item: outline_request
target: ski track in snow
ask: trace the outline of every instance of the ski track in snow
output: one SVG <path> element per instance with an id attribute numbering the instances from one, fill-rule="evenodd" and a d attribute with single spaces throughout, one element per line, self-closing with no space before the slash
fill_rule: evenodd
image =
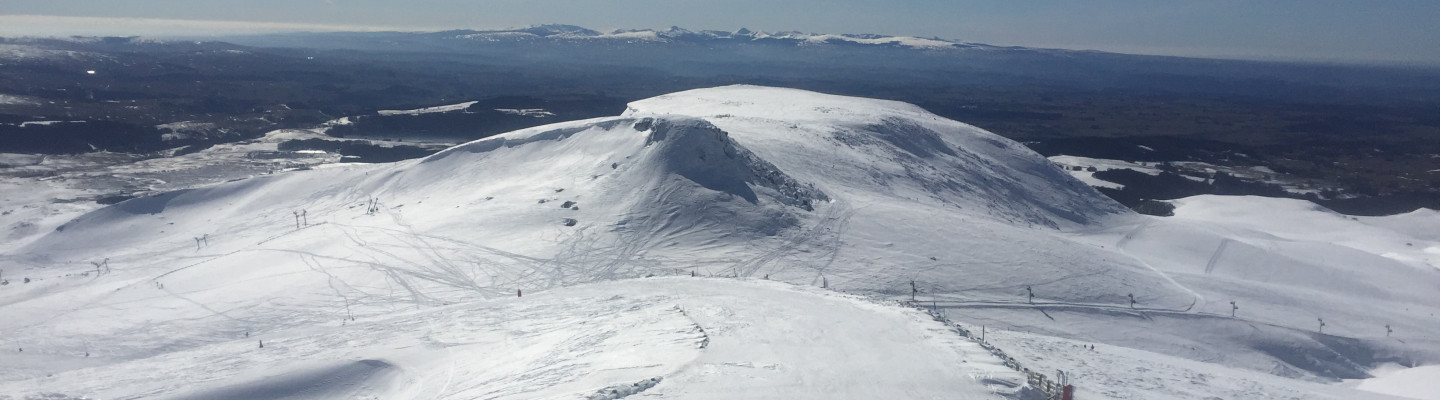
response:
<path id="1" fill-rule="evenodd" d="M 817 280 L 824 275 L 825 269 L 833 263 L 841 248 L 841 238 L 844 233 L 849 219 L 854 213 L 844 201 L 836 201 L 825 206 L 825 213 L 815 218 L 818 223 L 793 235 L 773 250 L 767 251 L 735 266 L 729 270 L 739 276 L 752 277 L 768 265 L 784 257 L 794 255 L 798 247 L 823 240 L 828 242 L 821 245 L 828 254 L 825 265 L 817 270 Z M 767 275 L 786 271 L 783 266 L 777 266 L 765 271 Z M 819 283 L 813 280 L 811 284 Z"/>
<path id="2" fill-rule="evenodd" d="M 1216 249 L 1206 265 L 1205 273 L 1209 274 L 1213 272 L 1216 265 L 1224 253 L 1225 248 L 1233 241 L 1227 238 L 1221 240 L 1219 245 Z"/>

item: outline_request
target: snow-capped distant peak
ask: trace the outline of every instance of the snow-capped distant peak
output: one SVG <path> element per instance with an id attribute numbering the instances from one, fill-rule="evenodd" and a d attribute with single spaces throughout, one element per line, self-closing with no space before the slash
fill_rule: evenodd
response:
<path id="1" fill-rule="evenodd" d="M 580 27 L 567 25 L 540 25 L 524 29 L 485 31 L 468 31 L 454 37 L 462 39 L 476 39 L 490 41 L 544 39 L 561 41 L 576 40 L 609 40 L 669 42 L 748 41 L 766 41 L 774 43 L 790 42 L 796 45 L 807 46 L 846 44 L 855 45 L 895 46 L 916 49 L 928 49 L 969 48 L 975 45 L 935 38 L 925 38 L 871 34 L 822 34 L 791 31 L 772 33 L 741 28 L 733 32 L 709 30 L 695 31 L 675 26 L 664 29 L 619 29 L 604 33 Z"/>

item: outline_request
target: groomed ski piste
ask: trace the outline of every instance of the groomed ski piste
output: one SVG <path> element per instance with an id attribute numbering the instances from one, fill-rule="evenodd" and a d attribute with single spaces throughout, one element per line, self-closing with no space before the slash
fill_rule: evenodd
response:
<path id="1" fill-rule="evenodd" d="M 0 288 L 0 398 L 367 398 L 466 399 L 479 398 L 1043 398 L 1021 373 L 956 329 L 906 304 L 948 317 L 1033 371 L 1070 378 L 1078 398 L 1159 399 L 1221 398 L 1340 399 L 1432 398 L 1440 356 L 1440 216 L 1430 210 L 1388 217 L 1355 219 L 1296 200 L 1204 196 L 1177 201 L 1175 218 L 1134 215 L 1018 143 L 903 103 L 752 86 L 731 86 L 682 92 L 634 102 L 624 115 L 536 127 L 458 146 L 423 159 L 380 165 L 337 164 L 134 199 L 81 216 L 0 256 L 7 284 Z"/>

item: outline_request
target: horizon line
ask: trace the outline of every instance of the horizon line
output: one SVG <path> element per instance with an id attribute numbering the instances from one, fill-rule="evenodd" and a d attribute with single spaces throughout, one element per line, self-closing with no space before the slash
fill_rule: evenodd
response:
<path id="1" fill-rule="evenodd" d="M 481 31 L 510 31 L 546 26 L 572 26 L 599 32 L 605 31 L 573 24 L 551 23 L 501 27 L 438 27 L 328 24 L 320 23 L 268 22 L 222 20 L 120 17 L 100 17 L 15 14 L 0 16 L 0 37 L 19 38 L 132 37 L 185 40 L 242 36 L 255 36 L 287 34 L 362 33 L 433 33 L 462 30 Z M 1020 47 L 1045 50 L 1057 50 L 1213 60 L 1386 67 L 1440 68 L 1440 60 L 1424 61 L 1393 59 L 1367 59 L 1324 57 L 1268 56 L 1233 50 L 1213 49 L 1204 54 L 1176 48 L 1160 48 L 1121 46 L 1108 49 L 1096 47 L 1087 48 L 1017 44 L 997 44 L 970 42 L 948 38 L 885 34 L 878 35 L 935 39 L 960 44 L 976 44 L 998 47 Z M 794 30 L 783 30 L 774 32 L 799 32 L 809 34 L 853 35 L 853 32 L 817 33 Z M 610 31 L 638 30 L 661 31 L 669 28 L 617 28 Z M 733 32 L 743 29 L 766 33 L 773 32 L 743 27 L 731 31 L 703 29 L 694 32 L 711 30 Z M 41 33 L 26 32 L 35 29 Z"/>

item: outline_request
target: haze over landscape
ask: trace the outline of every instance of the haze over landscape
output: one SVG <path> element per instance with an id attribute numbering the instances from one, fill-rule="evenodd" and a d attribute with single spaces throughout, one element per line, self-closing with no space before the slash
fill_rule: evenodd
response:
<path id="1" fill-rule="evenodd" d="M 605 30 L 680 26 L 692 29 L 790 31 L 833 33 L 870 33 L 941 38 L 999 45 L 1085 49 L 1145 54 L 1277 60 L 1301 60 L 1360 63 L 1440 64 L 1440 51 L 1433 46 L 1433 38 L 1440 37 L 1440 4 L 1428 0 L 1360 1 L 1355 0 L 1213 1 L 1202 2 L 1115 0 L 1081 2 L 968 0 L 939 2 L 797 1 L 776 2 L 764 1 L 688 2 L 634 0 L 602 2 L 570 0 L 526 1 L 470 1 L 436 0 L 413 2 L 366 0 L 255 1 L 208 1 L 144 0 L 123 2 L 11 0 L 0 6 L 0 35 L 201 35 L 289 31 L 501 29 L 543 24 L 570 24 Z"/>
<path id="2" fill-rule="evenodd" d="M 1436 399 L 1440 386 L 1440 71 L 1433 45 L 1440 7 L 1428 2 L 902 2 L 477 2 L 279 1 L 233 2 L 15 0 L 0 4 L 0 399 L 797 399 L 950 398 L 973 399 Z"/>

